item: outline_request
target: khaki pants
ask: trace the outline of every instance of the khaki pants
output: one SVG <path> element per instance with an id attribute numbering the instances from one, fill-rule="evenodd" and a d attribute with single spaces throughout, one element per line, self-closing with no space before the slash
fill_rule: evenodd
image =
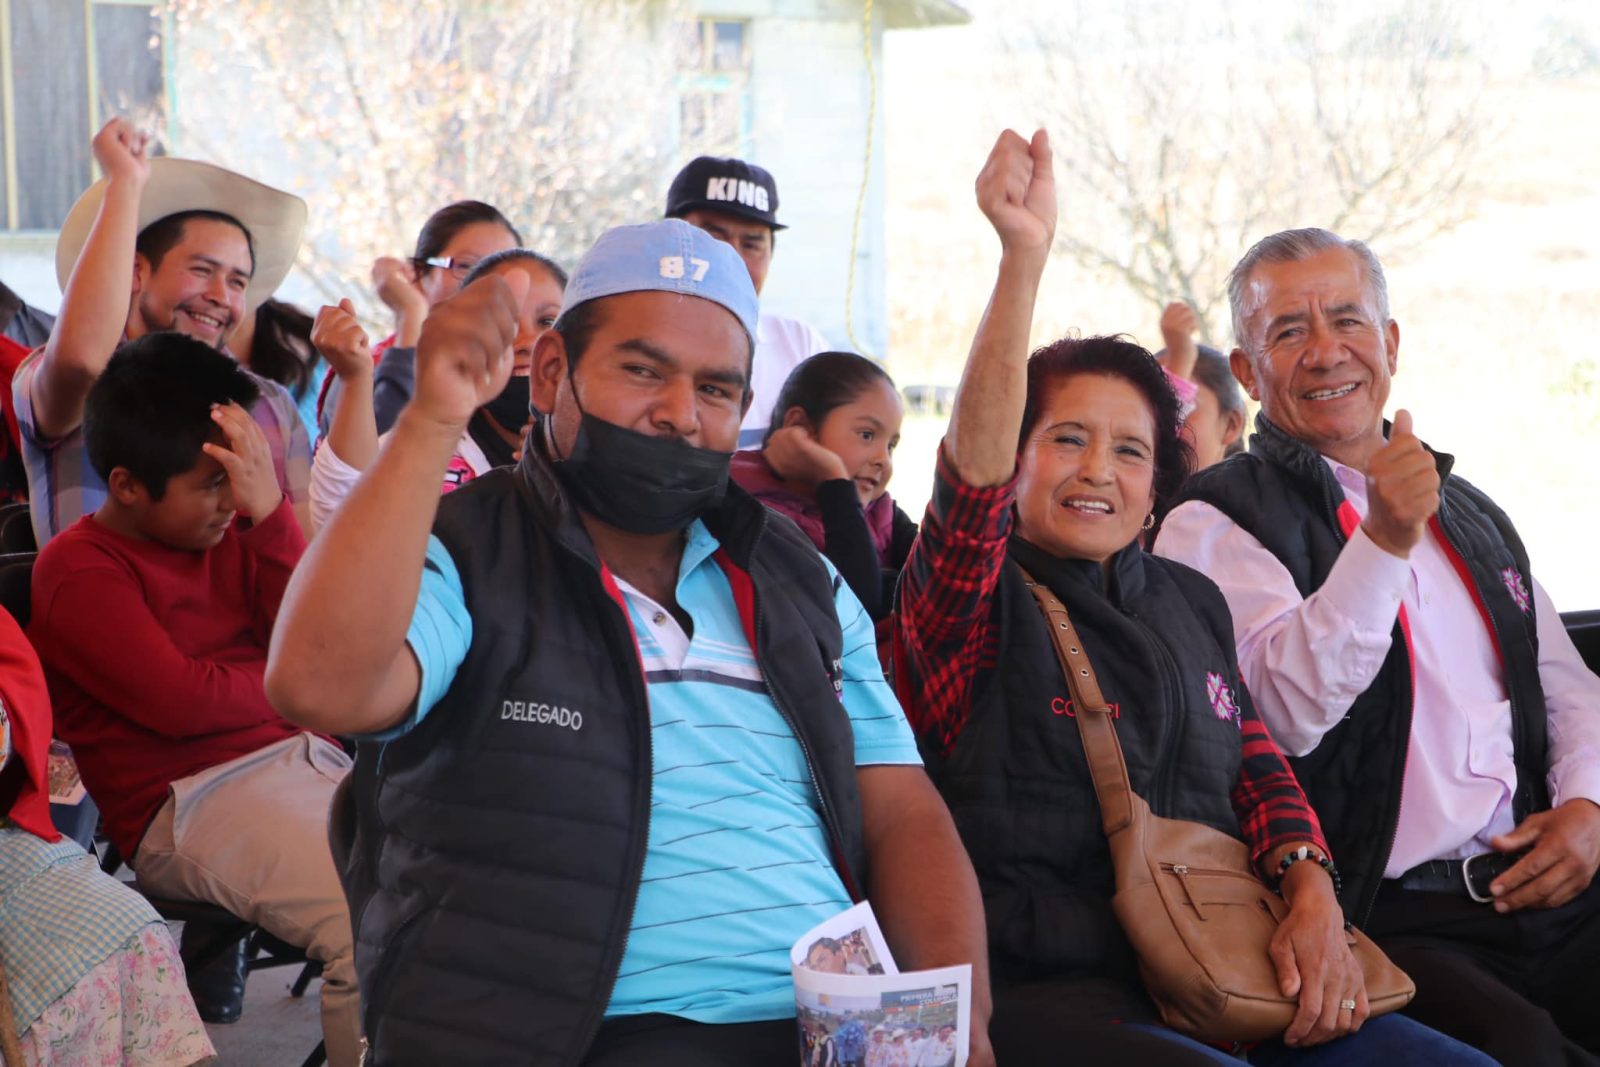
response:
<path id="1" fill-rule="evenodd" d="M 216 904 L 324 963 L 321 1014 L 329 1067 L 356 1067 L 359 1061 L 359 1007 L 348 906 L 333 865 L 327 837 L 328 814 L 335 788 L 352 766 L 344 751 L 311 734 L 301 734 L 171 784 L 171 794 L 148 828 L 134 863 L 140 885 L 155 895 Z"/>

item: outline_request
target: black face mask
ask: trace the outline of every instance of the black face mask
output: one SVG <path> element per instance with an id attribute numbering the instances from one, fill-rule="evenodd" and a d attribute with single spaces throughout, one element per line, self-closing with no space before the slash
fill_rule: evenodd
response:
<path id="1" fill-rule="evenodd" d="M 529 420 L 530 408 L 530 377 L 526 375 L 513 375 L 499 394 L 481 406 L 482 410 L 506 431 L 519 434 Z"/>
<path id="2" fill-rule="evenodd" d="M 684 441 L 643 434 L 589 415 L 580 406 L 581 422 L 570 454 L 552 465 L 571 499 L 580 509 L 611 526 L 636 534 L 659 534 L 686 528 L 694 519 L 719 505 L 726 492 L 732 453 L 699 448 Z"/>

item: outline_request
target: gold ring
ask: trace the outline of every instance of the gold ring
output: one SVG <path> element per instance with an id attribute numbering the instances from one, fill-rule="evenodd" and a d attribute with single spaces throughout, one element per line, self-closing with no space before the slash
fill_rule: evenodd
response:
<path id="1" fill-rule="evenodd" d="M 1346 999 L 1341 1001 L 1339 1005 L 1341 1010 L 1353 1012 L 1357 1006 L 1356 1000 L 1352 999 Z"/>

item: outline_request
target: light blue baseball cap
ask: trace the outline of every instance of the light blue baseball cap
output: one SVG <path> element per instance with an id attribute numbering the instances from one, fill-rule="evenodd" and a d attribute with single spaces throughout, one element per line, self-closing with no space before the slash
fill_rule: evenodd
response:
<path id="1" fill-rule="evenodd" d="M 699 297 L 723 306 L 736 317 L 753 340 L 756 335 L 759 310 L 757 296 L 746 265 L 732 246 L 681 220 L 676 218 L 614 228 L 603 233 L 574 269 L 565 290 L 562 315 L 581 304 L 604 297 L 639 291 L 664 291 Z"/>

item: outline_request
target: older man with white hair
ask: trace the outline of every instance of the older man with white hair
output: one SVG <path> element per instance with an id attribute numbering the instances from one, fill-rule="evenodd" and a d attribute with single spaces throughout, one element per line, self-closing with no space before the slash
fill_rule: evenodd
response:
<path id="1" fill-rule="evenodd" d="M 1230 357 L 1234 374 L 1262 407 L 1249 451 L 1193 477 L 1163 526 L 1155 551 L 1203 571 L 1223 589 L 1233 616 L 1243 677 L 1320 817 L 1344 882 L 1343 905 L 1415 979 L 1419 993 L 1407 1013 L 1510 1064 L 1593 1064 L 1600 1049 L 1600 884 L 1600 681 L 1585 668 L 1549 598 L 1532 575 L 1528 555 L 1510 519 L 1488 496 L 1453 473 L 1453 458 L 1423 445 L 1406 410 L 1384 419 L 1400 341 L 1380 263 L 1368 247 L 1321 229 L 1280 232 L 1257 243 L 1234 269 L 1229 286 L 1237 344 Z"/>

